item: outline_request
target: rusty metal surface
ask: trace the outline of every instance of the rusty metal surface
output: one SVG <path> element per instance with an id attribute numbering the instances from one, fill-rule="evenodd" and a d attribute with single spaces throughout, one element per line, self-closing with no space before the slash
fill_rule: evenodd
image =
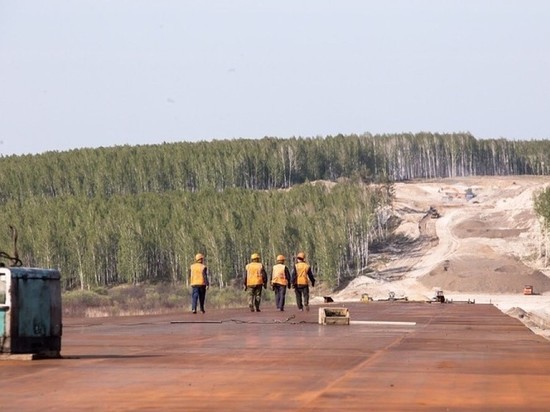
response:
<path id="1" fill-rule="evenodd" d="M 221 410 L 226 411 L 267 410 L 333 411 L 340 410 L 438 410 L 442 411 L 487 410 L 503 411 L 548 410 L 550 403 L 550 342 L 533 333 L 517 320 L 507 316 L 491 305 L 373 302 L 322 305 L 349 308 L 352 325 L 319 325 L 317 307 L 308 313 L 289 308 L 285 313 L 264 307 L 261 313 L 252 313 L 245 309 L 157 316 L 98 319 L 64 319 L 62 359 L 0 362 L 1 393 L 0 400 L 2 410 Z M 354 321 L 417 322 L 413 325 L 354 323 Z"/>

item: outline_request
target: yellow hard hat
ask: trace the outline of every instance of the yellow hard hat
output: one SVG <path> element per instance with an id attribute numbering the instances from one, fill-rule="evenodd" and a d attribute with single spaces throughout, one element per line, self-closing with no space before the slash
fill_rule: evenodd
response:
<path id="1" fill-rule="evenodd" d="M 251 255 L 251 259 L 252 261 L 256 260 L 260 260 L 260 255 L 258 253 L 254 253 Z"/>
<path id="2" fill-rule="evenodd" d="M 283 255 L 279 255 L 276 257 L 276 261 L 279 262 L 284 262 L 285 260 L 285 256 Z"/>
<path id="3" fill-rule="evenodd" d="M 296 258 L 303 260 L 305 259 L 305 253 L 303 252 L 299 252 L 298 254 L 297 252 Z"/>
<path id="4" fill-rule="evenodd" d="M 200 253 L 197 253 L 195 256 L 195 261 L 199 262 L 200 261 L 204 260 L 204 255 Z"/>

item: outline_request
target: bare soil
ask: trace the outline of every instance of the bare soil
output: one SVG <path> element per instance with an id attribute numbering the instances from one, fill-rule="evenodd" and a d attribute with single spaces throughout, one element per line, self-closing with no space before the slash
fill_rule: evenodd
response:
<path id="1" fill-rule="evenodd" d="M 392 211 L 401 221 L 396 234 L 407 241 L 396 242 L 370 257 L 373 273 L 357 278 L 335 296 L 339 300 L 354 300 L 367 297 L 374 300 L 387 299 L 391 296 L 413 300 L 432 300 L 438 291 L 442 292 L 448 301 L 475 301 L 481 303 L 493 303 L 503 311 L 521 319 L 536 332 L 550 337 L 550 273 L 542 255 L 540 223 L 533 209 L 533 195 L 550 185 L 550 178 L 534 176 L 510 176 L 506 177 L 470 177 L 406 182 L 395 184 L 396 196 Z M 533 287 L 534 295 L 524 295 L 525 286 Z"/>

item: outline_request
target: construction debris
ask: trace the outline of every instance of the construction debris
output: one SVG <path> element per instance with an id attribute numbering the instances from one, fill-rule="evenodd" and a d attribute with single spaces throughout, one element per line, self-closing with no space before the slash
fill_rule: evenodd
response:
<path id="1" fill-rule="evenodd" d="M 404 296 L 405 297 L 396 297 L 395 292 L 391 291 L 390 291 L 387 299 L 379 299 L 376 301 L 408 301 L 408 297 Z"/>
<path id="2" fill-rule="evenodd" d="M 324 325 L 350 325 L 350 316 L 348 308 L 332 308 L 319 308 L 319 324 Z"/>
<path id="3" fill-rule="evenodd" d="M 415 326 L 417 322 L 396 321 L 350 321 L 350 324 L 372 325 L 378 325 L 397 326 Z"/>

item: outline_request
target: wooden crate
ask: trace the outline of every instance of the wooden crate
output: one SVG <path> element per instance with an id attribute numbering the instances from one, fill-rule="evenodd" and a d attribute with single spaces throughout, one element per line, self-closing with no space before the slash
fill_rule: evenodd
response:
<path id="1" fill-rule="evenodd" d="M 339 308 L 335 307 L 325 308 L 321 307 L 323 308 L 319 308 L 319 324 L 326 325 L 350 325 L 350 316 L 348 308 Z"/>

